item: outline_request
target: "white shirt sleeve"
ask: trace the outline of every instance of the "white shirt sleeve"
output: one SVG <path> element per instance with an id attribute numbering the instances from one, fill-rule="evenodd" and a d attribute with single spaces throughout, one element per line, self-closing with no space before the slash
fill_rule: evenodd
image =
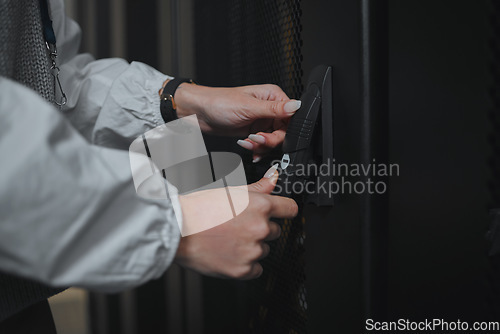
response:
<path id="1" fill-rule="evenodd" d="M 132 182 L 128 154 L 124 151 L 99 147 L 88 143 L 67 121 L 58 110 L 47 103 L 34 92 L 8 79 L 0 78 L 0 159 L 1 163 L 0 184 L 0 270 L 35 279 L 52 286 L 78 286 L 95 290 L 111 292 L 139 285 L 162 274 L 173 259 L 179 242 L 179 230 L 171 203 L 166 200 L 146 200 L 137 196 Z"/>
<path id="2" fill-rule="evenodd" d="M 148 200 L 137 197 L 132 180 L 127 149 L 130 143 L 139 135 L 163 123 L 160 115 L 158 91 L 164 81 L 169 77 L 142 63 L 129 63 L 120 59 L 95 60 L 89 55 L 79 55 L 80 31 L 79 26 L 64 15 L 63 0 L 50 0 L 51 13 L 57 37 L 61 81 L 69 102 L 60 112 L 28 89 L 9 80 L 0 78 L 0 157 L 0 270 L 35 279 L 52 286 L 77 286 L 98 291 L 113 292 L 136 286 L 161 275 L 170 264 L 175 256 L 180 236 L 174 210 L 182 217 L 179 200 Z"/>

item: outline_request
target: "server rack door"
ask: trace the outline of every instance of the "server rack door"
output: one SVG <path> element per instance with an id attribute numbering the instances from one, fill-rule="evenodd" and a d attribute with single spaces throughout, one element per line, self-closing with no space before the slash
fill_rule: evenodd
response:
<path id="1" fill-rule="evenodd" d="M 138 1 L 114 0 L 126 13 L 113 19 L 120 42 L 107 46 L 114 36 L 95 36 L 86 40 L 104 57 L 113 52 L 160 66 L 168 73 L 192 76 L 201 84 L 225 86 L 259 83 L 278 83 L 290 97 L 300 98 L 305 78 L 317 64 L 333 65 L 335 163 L 369 163 L 373 160 L 399 164 L 400 175 L 384 179 L 389 187 L 385 195 L 373 196 L 352 192 L 336 194 L 334 208 L 304 206 L 297 220 L 284 222 L 285 241 L 274 245 L 270 260 L 265 263 L 266 276 L 254 282 L 237 282 L 204 278 L 202 299 L 196 278 L 182 272 L 176 274 L 177 298 L 167 291 L 173 280 L 154 282 L 136 291 L 110 297 L 94 296 L 96 332 L 142 332 L 149 329 L 187 333 L 360 333 L 369 317 L 379 321 L 404 317 L 417 321 L 432 317 L 453 321 L 458 319 L 484 321 L 494 319 L 497 303 L 489 274 L 483 236 L 488 226 L 487 159 L 490 155 L 486 134 L 492 132 L 487 116 L 489 80 L 487 62 L 488 12 L 498 13 L 497 6 L 488 6 L 486 1 L 425 1 L 347 0 L 211 1 L 193 0 L 196 74 L 183 72 L 182 57 L 162 44 L 145 49 L 136 34 L 125 41 L 123 28 L 145 27 L 155 41 L 164 41 L 153 30 L 167 31 L 163 17 L 174 7 L 166 6 L 164 1 L 148 1 L 149 8 L 162 8 L 158 15 L 146 11 L 144 3 L 136 12 Z M 257 165 L 229 139 L 208 138 L 209 148 L 237 151 L 243 155 L 250 180 L 260 177 L 278 153 Z M 111 2 L 107 0 L 100 15 L 87 13 L 87 28 L 92 28 L 94 16 L 101 27 L 107 26 L 105 15 L 113 16 Z M 188 314 L 197 300 L 203 307 L 194 317 Z M 172 44 L 185 43 L 186 39 L 172 36 Z M 94 0 L 84 7 L 97 10 Z M 156 314 L 146 311 L 155 303 Z M 498 52 L 497 43 L 489 46 Z"/>
<path id="2" fill-rule="evenodd" d="M 350 1 L 280 1 L 271 3 L 262 1 L 238 1 L 210 3 L 199 1 L 197 5 L 197 36 L 199 41 L 197 59 L 198 78 L 210 84 L 233 85 L 260 83 L 276 83 L 283 87 L 290 97 L 298 98 L 306 75 L 318 64 L 328 64 L 334 67 L 334 126 L 335 160 L 343 162 L 358 163 L 376 153 L 383 157 L 387 148 L 385 123 L 376 117 L 387 113 L 386 71 L 381 67 L 387 62 L 387 47 L 383 28 L 376 30 L 386 15 L 386 3 L 374 5 Z M 385 295 L 380 289 L 372 289 L 376 281 L 384 282 L 383 253 L 376 259 L 366 257 L 384 249 L 370 233 L 363 240 L 361 231 L 382 227 L 382 236 L 386 221 L 374 219 L 385 214 L 376 211 L 385 204 L 373 207 L 371 215 L 361 208 L 373 205 L 372 198 L 353 194 L 337 194 L 333 208 L 318 208 L 301 204 L 302 209 L 299 219 L 284 223 L 285 239 L 292 242 L 274 245 L 276 252 L 285 252 L 285 256 L 280 258 L 271 256 L 264 267 L 268 274 L 256 282 L 246 283 L 224 282 L 208 279 L 205 283 L 206 330 L 210 332 L 291 333 L 360 332 L 364 312 L 382 313 Z M 254 165 L 247 169 L 256 179 L 277 155 L 264 161 L 264 169 Z M 374 80 L 385 80 L 385 86 L 379 84 L 374 91 Z M 214 310 L 209 307 L 217 301 L 223 305 Z M 365 241 L 372 241 L 374 245 L 363 249 Z M 367 35 L 362 38 L 362 27 Z"/>
<path id="3" fill-rule="evenodd" d="M 197 77 L 200 82 L 213 85 L 240 85 L 270 83 L 279 85 L 290 98 L 300 98 L 303 88 L 301 21 L 301 1 L 293 0 L 265 1 L 239 1 L 196 2 L 197 42 Z M 210 279 L 205 280 L 204 290 L 206 329 L 206 333 L 302 333 L 306 331 L 306 301 L 304 259 L 304 222 L 302 214 L 297 219 L 282 221 L 282 237 L 271 245 L 272 251 L 269 257 L 263 262 L 264 272 L 263 277 L 251 282 L 232 282 Z M 246 162 L 248 181 L 252 182 L 260 178 L 269 167 L 273 160 L 281 158 L 279 151 L 265 158 L 257 164 L 252 164 L 249 153 L 239 149 L 235 143 L 237 139 L 225 139 L 224 149 L 240 152 Z M 216 139 L 208 142 L 210 146 L 221 148 L 221 140 Z M 219 306 L 213 309 L 215 303 Z"/>
<path id="4" fill-rule="evenodd" d="M 306 212 L 306 264 L 308 304 L 308 323 L 310 332 L 337 332 L 355 333 L 365 329 L 367 319 L 378 321 L 405 319 L 416 321 L 436 318 L 448 321 L 488 321 L 496 318 L 498 296 L 487 260 L 487 246 L 484 238 L 488 225 L 488 164 L 489 150 L 485 136 L 492 131 L 488 121 L 488 48 L 498 50 L 496 34 L 489 43 L 488 17 L 498 18 L 498 6 L 485 2 L 442 1 L 438 3 L 429 1 L 302 1 L 304 73 L 320 62 L 334 65 L 335 137 L 335 161 L 368 163 L 373 159 L 398 165 L 399 172 L 385 179 L 389 187 L 384 196 L 339 196 L 332 210 Z"/>
<path id="5" fill-rule="evenodd" d="M 378 176 L 388 187 L 382 195 L 344 193 L 337 196 L 333 208 L 304 207 L 307 326 L 310 333 L 336 332 L 355 333 L 365 329 L 367 318 L 378 321 L 407 317 L 416 321 L 429 317 L 489 319 L 492 310 L 487 301 L 493 290 L 487 281 L 488 270 L 483 236 L 487 227 L 487 122 L 487 60 L 486 45 L 488 8 L 483 0 L 473 3 L 444 1 L 437 4 L 432 2 L 310 0 L 300 1 L 301 51 L 300 73 L 303 78 L 318 64 L 325 63 L 334 67 L 334 139 L 336 163 L 360 164 L 381 163 L 396 164 L 399 168 L 392 177 Z M 199 65 L 200 75 L 215 77 L 227 84 L 254 83 L 234 76 L 234 61 L 251 73 L 257 63 L 246 56 L 265 55 L 265 51 L 240 48 L 239 53 L 221 52 L 222 63 L 207 49 L 209 56 L 220 67 L 216 72 Z M 216 35 L 225 52 L 237 43 L 223 27 Z M 250 34 L 265 31 L 265 24 L 249 28 L 246 20 L 239 20 L 240 29 L 250 29 Z M 226 8 L 214 15 L 227 25 L 231 20 L 229 3 Z M 246 297 L 245 288 L 235 287 L 241 299 Z M 240 4 L 242 10 L 250 10 L 254 5 Z M 460 159 L 460 151 L 472 159 Z M 202 13 L 210 13 L 207 4 Z M 233 307 L 243 306 L 234 301 Z"/>
<path id="6" fill-rule="evenodd" d="M 387 192 L 375 196 L 369 193 L 367 187 L 368 182 L 388 182 L 381 177 L 363 176 L 353 177 L 352 173 L 340 170 L 342 165 L 355 166 L 369 166 L 375 157 L 380 163 L 387 163 L 388 156 L 387 63 L 388 36 L 387 31 L 387 1 L 303 1 L 304 72 L 308 72 L 317 63 L 328 63 L 334 67 L 333 97 L 334 101 L 334 159 L 331 163 L 331 181 L 336 191 L 334 207 L 330 208 L 307 207 L 306 212 L 306 264 L 308 304 L 308 328 L 310 333 L 329 332 L 355 333 L 363 331 L 364 317 L 385 318 L 386 306 L 385 284 L 386 280 L 387 199 Z"/>

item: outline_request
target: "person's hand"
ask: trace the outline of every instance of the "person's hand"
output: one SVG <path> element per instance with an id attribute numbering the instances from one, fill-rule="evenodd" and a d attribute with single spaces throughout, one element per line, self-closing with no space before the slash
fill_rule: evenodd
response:
<path id="1" fill-rule="evenodd" d="M 291 218 L 297 215 L 298 207 L 293 199 L 270 195 L 275 186 L 278 176 L 276 169 L 271 168 L 261 180 L 248 186 L 249 194 L 249 205 L 242 213 L 227 222 L 208 230 L 181 238 L 175 261 L 181 265 L 209 276 L 239 279 L 250 279 L 259 277 L 263 270 L 258 261 L 264 258 L 269 253 L 270 249 L 266 241 L 277 239 L 281 232 L 279 225 L 269 220 L 271 217 L 282 218 Z M 207 191 L 206 196 L 200 197 L 181 196 L 180 200 L 182 208 L 184 223 L 191 221 L 198 222 L 210 216 L 205 210 L 199 210 L 204 207 L 216 210 L 217 204 Z"/>
<path id="2" fill-rule="evenodd" d="M 255 160 L 263 154 L 283 143 L 289 118 L 300 108 L 300 101 L 290 99 L 278 86 L 269 84 L 237 87 L 231 88 L 216 88 L 183 83 L 178 88 L 174 97 L 177 107 L 177 116 L 182 117 L 196 114 L 203 132 L 220 135 L 239 136 L 246 139 L 239 140 L 238 144 L 245 148 L 253 151 Z"/>

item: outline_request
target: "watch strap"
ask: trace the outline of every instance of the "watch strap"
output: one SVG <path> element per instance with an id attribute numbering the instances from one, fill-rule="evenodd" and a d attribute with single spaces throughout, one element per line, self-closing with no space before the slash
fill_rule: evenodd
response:
<path id="1" fill-rule="evenodd" d="M 168 82 L 163 89 L 161 96 L 160 109 L 163 120 L 167 123 L 173 120 L 178 119 L 178 116 L 176 110 L 176 106 L 174 98 L 175 93 L 180 84 L 187 82 L 194 83 L 192 79 L 182 78 L 176 78 L 168 81 Z"/>

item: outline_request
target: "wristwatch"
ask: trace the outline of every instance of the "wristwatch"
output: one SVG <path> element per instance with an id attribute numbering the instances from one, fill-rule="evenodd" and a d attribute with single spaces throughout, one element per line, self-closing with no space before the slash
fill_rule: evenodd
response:
<path id="1" fill-rule="evenodd" d="M 177 89 L 180 84 L 187 82 L 191 84 L 195 84 L 192 79 L 180 78 L 176 78 L 169 81 L 165 86 L 161 95 L 160 109 L 163 120 L 167 123 L 178 118 L 176 110 L 177 107 L 175 103 L 174 96 Z"/>

